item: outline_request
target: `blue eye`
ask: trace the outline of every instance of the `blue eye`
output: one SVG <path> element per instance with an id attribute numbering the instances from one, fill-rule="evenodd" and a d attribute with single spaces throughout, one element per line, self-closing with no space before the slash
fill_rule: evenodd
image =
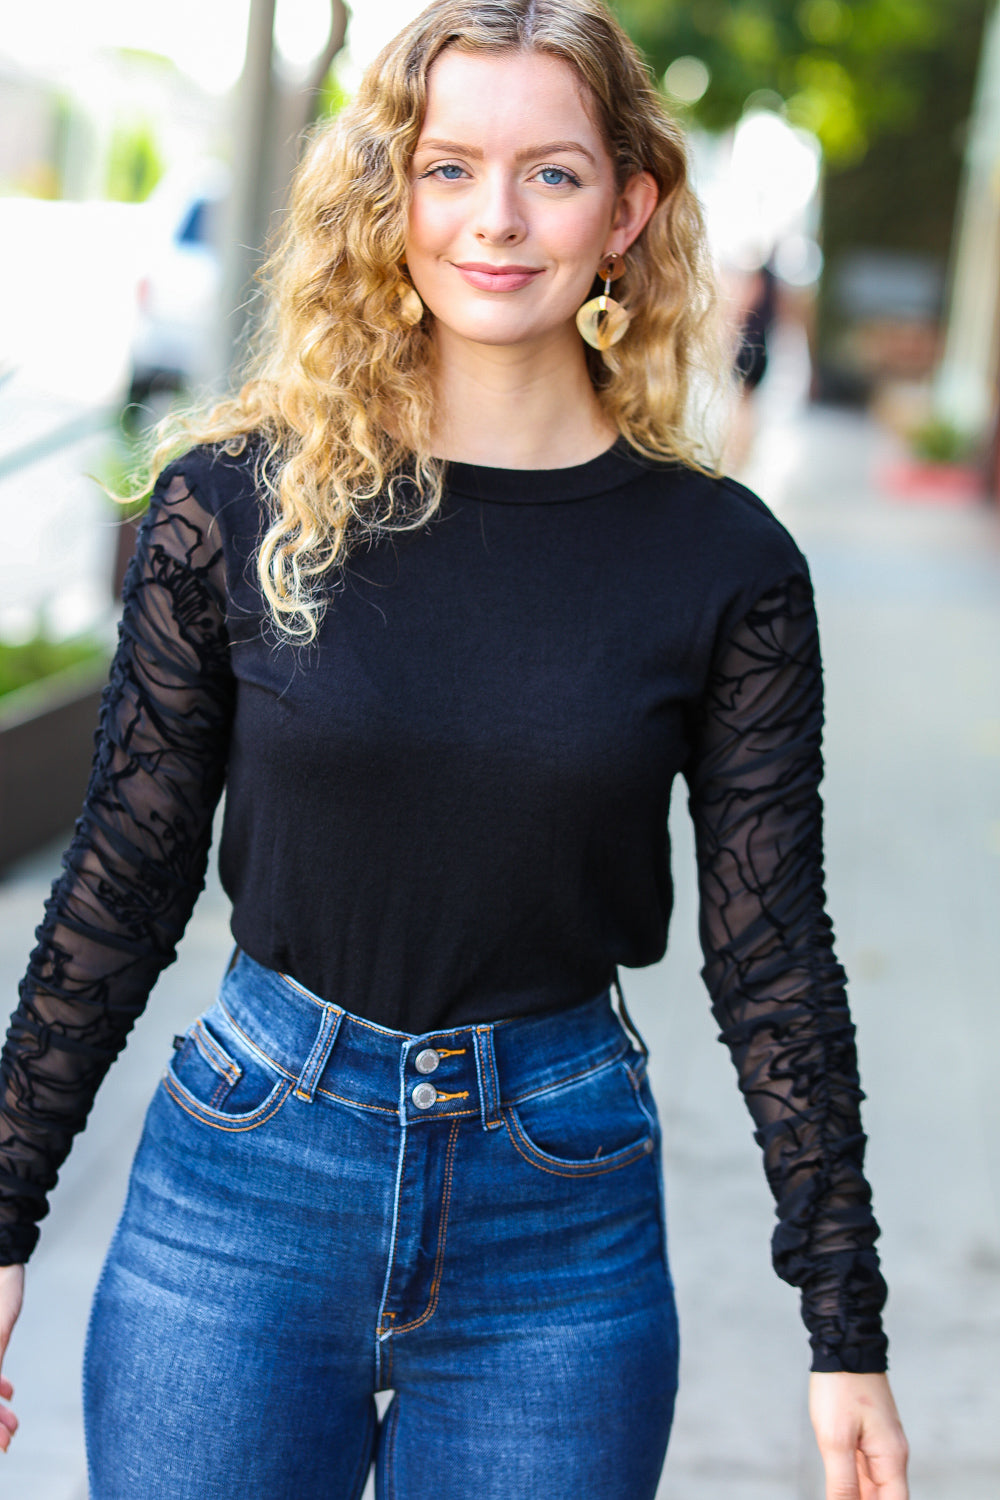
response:
<path id="1" fill-rule="evenodd" d="M 462 175 L 464 169 L 457 164 L 453 163 L 446 163 L 439 167 L 433 169 L 433 175 L 439 175 L 445 180 L 452 181 L 456 180 Z"/>
<path id="2" fill-rule="evenodd" d="M 547 186 L 558 187 L 569 185 L 580 187 L 581 183 L 579 178 L 568 169 L 550 166 L 540 169 L 538 175 L 539 179 Z"/>

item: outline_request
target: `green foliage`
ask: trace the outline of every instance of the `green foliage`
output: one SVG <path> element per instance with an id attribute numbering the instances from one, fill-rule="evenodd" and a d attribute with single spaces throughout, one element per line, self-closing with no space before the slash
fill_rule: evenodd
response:
<path id="1" fill-rule="evenodd" d="M 949 256 L 966 134 L 980 52 L 987 0 L 942 0 L 936 8 L 941 27 L 934 49 L 919 48 L 887 57 L 877 89 L 885 95 L 884 109 L 893 108 L 895 122 L 869 132 L 869 143 L 863 161 L 834 161 L 824 189 L 824 246 L 829 266 L 853 246 L 877 247 L 933 257 L 943 269 Z"/>
<path id="2" fill-rule="evenodd" d="M 107 495 L 117 518 L 125 521 L 142 515 L 149 506 L 148 471 L 149 446 L 148 435 L 125 426 L 103 455 L 97 469 L 90 476 Z"/>
<path id="3" fill-rule="evenodd" d="M 914 430 L 908 438 L 914 456 L 927 462 L 943 464 L 962 464 L 974 458 L 976 450 L 975 440 L 968 433 L 942 417 L 933 417 Z"/>
<path id="4" fill-rule="evenodd" d="M 348 101 L 349 96 L 339 81 L 334 66 L 328 72 L 318 93 L 316 113 L 316 118 L 321 119 L 338 114 Z"/>
<path id="5" fill-rule="evenodd" d="M 103 643 L 87 635 L 57 642 L 51 640 L 42 632 L 29 641 L 17 644 L 0 643 L 0 697 L 71 667 L 91 663 L 96 666 L 107 662 L 107 649 Z"/>
<path id="6" fill-rule="evenodd" d="M 114 128 L 109 155 L 106 195 L 111 200 L 133 203 L 145 201 L 161 179 L 164 168 L 152 128 L 147 121 L 136 124 L 119 124 Z"/>
<path id="7" fill-rule="evenodd" d="M 874 139 L 915 126 L 933 95 L 933 83 L 944 55 L 967 47 L 968 27 L 981 34 L 985 0 L 613 0 L 622 22 L 649 58 L 658 76 L 679 56 L 697 56 L 707 65 L 712 79 L 704 96 L 691 110 L 691 117 L 709 130 L 725 129 L 738 120 L 750 95 L 761 90 L 774 91 L 785 103 L 790 122 L 807 126 L 819 136 L 828 163 L 836 168 L 862 160 Z"/>

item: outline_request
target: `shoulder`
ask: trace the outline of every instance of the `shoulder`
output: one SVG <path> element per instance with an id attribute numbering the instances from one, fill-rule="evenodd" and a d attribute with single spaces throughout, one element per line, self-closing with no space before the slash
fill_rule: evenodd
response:
<path id="1" fill-rule="evenodd" d="M 633 481 L 643 500 L 644 524 L 661 532 L 662 548 L 673 553 L 679 548 L 694 577 L 700 577 L 735 594 L 758 595 L 778 582 L 796 575 L 808 580 L 808 565 L 793 537 L 760 496 L 732 478 L 701 472 L 677 463 L 652 462 L 635 457 L 639 472 Z"/>
<path id="2" fill-rule="evenodd" d="M 220 443 L 204 444 L 193 447 L 168 463 L 157 477 L 155 492 L 162 496 L 172 493 L 186 492 L 205 510 L 221 518 L 222 513 L 234 507 L 259 509 L 260 497 L 259 465 L 264 447 L 261 439 L 250 435 L 236 452 L 231 444 Z"/>
<path id="3" fill-rule="evenodd" d="M 708 523 L 727 555 L 737 551 L 749 564 L 767 573 L 783 575 L 808 574 L 806 560 L 793 537 L 760 496 L 732 478 L 722 476 L 708 481 L 708 491 L 702 501 Z"/>

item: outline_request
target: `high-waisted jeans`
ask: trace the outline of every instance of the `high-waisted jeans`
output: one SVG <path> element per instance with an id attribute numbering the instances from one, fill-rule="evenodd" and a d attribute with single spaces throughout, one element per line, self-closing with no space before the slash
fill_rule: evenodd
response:
<path id="1" fill-rule="evenodd" d="M 97 1291 L 88 1339 L 84 1395 L 92 1500 L 358 1500 L 373 1459 L 382 1500 L 652 1500 L 666 1449 L 678 1376 L 676 1314 L 666 1255 L 658 1127 L 642 1050 L 634 1046 L 605 993 L 570 1011 L 410 1036 L 360 1020 L 241 954 L 223 982 L 218 999 L 176 1046 L 149 1110 L 124 1209 Z M 379 1425 L 373 1393 L 395 1392 Z"/>

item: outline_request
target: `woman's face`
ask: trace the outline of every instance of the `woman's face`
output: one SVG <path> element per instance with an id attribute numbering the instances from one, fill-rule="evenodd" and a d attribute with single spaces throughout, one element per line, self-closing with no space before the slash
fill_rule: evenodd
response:
<path id="1" fill-rule="evenodd" d="M 615 185 L 613 164 L 588 107 L 584 88 L 573 69 L 562 59 L 531 52 L 479 54 L 452 48 L 441 54 L 429 70 L 426 113 L 412 163 L 412 198 L 406 242 L 406 261 L 416 289 L 443 329 L 463 340 L 495 346 L 527 344 L 573 330 L 574 315 L 589 294 L 599 261 L 609 250 L 624 253 L 656 205 L 656 186 L 650 174 L 639 174 L 620 194 Z"/>

